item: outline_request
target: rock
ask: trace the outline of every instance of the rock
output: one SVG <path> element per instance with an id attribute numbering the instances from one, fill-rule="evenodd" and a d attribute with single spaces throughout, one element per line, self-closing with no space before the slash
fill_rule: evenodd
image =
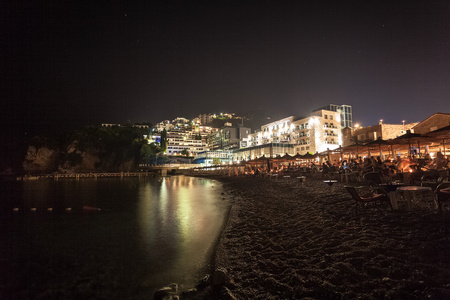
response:
<path id="1" fill-rule="evenodd" d="M 197 290 L 201 290 L 205 288 L 210 285 L 209 284 L 210 277 L 211 276 L 207 275 L 201 279 L 197 282 L 196 287 Z"/>
<path id="2" fill-rule="evenodd" d="M 171 283 L 171 284 L 156 291 L 155 291 L 153 299 L 156 300 L 175 300 L 179 299 L 178 292 L 178 284 L 174 283 Z"/>
<path id="3" fill-rule="evenodd" d="M 156 291 L 155 291 L 153 299 L 156 300 L 169 300 L 172 295 L 172 288 L 170 287 L 164 287 L 160 289 Z"/>
<path id="4" fill-rule="evenodd" d="M 33 146 L 29 146 L 27 152 L 23 166 L 25 173 L 49 173 L 57 170 L 58 160 L 58 156 L 55 150 L 44 147 L 37 148 Z"/>
<path id="5" fill-rule="evenodd" d="M 173 293 L 178 294 L 178 284 L 174 283 L 172 283 L 167 286 L 170 287 L 172 292 Z"/>
<path id="6" fill-rule="evenodd" d="M 211 285 L 216 286 L 220 286 L 224 285 L 229 282 L 229 279 L 226 270 L 222 268 L 217 268 L 213 273 L 210 281 Z"/>
<path id="7" fill-rule="evenodd" d="M 196 295 L 197 294 L 197 290 L 196 288 L 192 288 L 187 290 L 186 290 L 182 292 L 181 293 L 180 295 L 181 299 L 192 297 Z"/>

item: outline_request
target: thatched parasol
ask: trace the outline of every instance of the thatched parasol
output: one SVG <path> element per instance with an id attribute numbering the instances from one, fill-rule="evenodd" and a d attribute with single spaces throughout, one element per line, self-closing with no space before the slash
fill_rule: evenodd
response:
<path id="1" fill-rule="evenodd" d="M 287 153 L 285 155 L 281 157 L 281 160 L 284 161 L 291 161 L 295 160 L 295 158 Z"/>
<path id="2" fill-rule="evenodd" d="M 374 147 L 378 146 L 379 154 L 380 152 L 380 157 L 382 156 L 382 152 L 381 147 L 383 146 L 387 146 L 389 145 L 389 141 L 384 140 L 379 137 L 378 139 L 372 141 L 365 144 L 364 146 L 369 148 L 369 151 L 372 147 L 376 146 Z"/>
<path id="3" fill-rule="evenodd" d="M 307 160 L 314 159 L 318 156 L 317 155 L 309 154 L 311 153 L 306 153 L 306 154 L 302 156 L 302 158 Z"/>
<path id="4" fill-rule="evenodd" d="M 446 139 L 450 139 L 450 125 L 445 127 L 444 127 L 427 133 L 423 135 L 425 136 L 439 140 L 442 140 L 442 142 L 444 150 L 444 156 L 445 154 L 445 141 Z"/>
<path id="5" fill-rule="evenodd" d="M 394 139 L 389 142 L 391 145 L 403 145 L 407 144 L 408 146 L 408 152 L 410 157 L 411 142 L 412 143 L 417 143 L 419 148 L 419 153 L 420 151 L 420 143 L 425 143 L 430 142 L 431 138 L 428 137 L 421 134 L 413 133 L 409 130 L 408 130 L 406 134 L 400 136 Z"/>

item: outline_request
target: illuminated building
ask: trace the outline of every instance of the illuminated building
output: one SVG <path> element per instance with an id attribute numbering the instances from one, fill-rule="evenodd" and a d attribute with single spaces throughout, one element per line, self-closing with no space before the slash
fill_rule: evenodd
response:
<path id="1" fill-rule="evenodd" d="M 197 138 L 193 138 L 190 134 L 182 131 L 174 130 L 167 133 L 167 155 L 180 155 L 183 150 L 187 150 L 190 155 L 194 155 L 200 152 L 207 150 L 207 146 L 202 140 Z"/>
<path id="2" fill-rule="evenodd" d="M 351 128 L 353 127 L 352 114 L 352 106 L 348 105 L 340 105 L 330 104 L 326 106 L 315 110 L 313 112 L 324 110 L 332 111 L 341 113 L 340 114 L 341 129 L 342 128 L 350 127 Z"/>
<path id="3" fill-rule="evenodd" d="M 262 126 L 261 131 L 253 133 L 248 136 L 248 147 L 260 147 L 257 149 L 264 149 L 263 145 L 272 144 L 270 151 L 264 150 L 254 154 L 256 156 L 264 154 L 274 156 L 288 154 L 293 155 L 297 153 L 301 154 L 322 152 L 328 149 L 332 150 L 337 148 L 342 144 L 342 140 L 340 112 L 327 110 L 315 110 L 309 117 L 301 118 L 296 118 L 292 116 L 284 118 Z M 254 155 L 249 154 L 250 158 Z"/>
<path id="4" fill-rule="evenodd" d="M 233 155 L 231 151 L 217 150 L 215 151 L 205 151 L 197 153 L 194 157 L 193 163 L 200 164 L 203 166 L 208 166 L 219 165 L 228 164 L 232 162 Z"/>
<path id="5" fill-rule="evenodd" d="M 246 127 L 240 126 L 234 126 L 230 123 L 225 123 L 224 127 L 223 127 L 210 135 L 208 140 L 208 144 L 211 148 L 211 150 L 215 150 L 219 149 L 226 150 L 239 149 L 242 145 L 246 138 L 250 133 L 251 129 Z"/>

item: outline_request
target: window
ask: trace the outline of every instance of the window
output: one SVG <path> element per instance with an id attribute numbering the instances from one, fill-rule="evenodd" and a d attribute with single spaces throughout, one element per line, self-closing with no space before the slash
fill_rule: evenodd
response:
<path id="1" fill-rule="evenodd" d="M 324 115 L 324 118 L 327 119 L 328 119 L 328 115 Z"/>
<path id="2" fill-rule="evenodd" d="M 333 120 L 333 117 L 334 116 L 330 115 L 330 120 Z"/>

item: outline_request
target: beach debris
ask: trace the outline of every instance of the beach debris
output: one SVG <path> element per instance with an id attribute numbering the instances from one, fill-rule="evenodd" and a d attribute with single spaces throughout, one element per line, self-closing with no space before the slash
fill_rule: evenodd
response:
<path id="1" fill-rule="evenodd" d="M 36 211 L 37 209 L 34 207 L 29 210 L 33 211 Z"/>
<path id="2" fill-rule="evenodd" d="M 47 211 L 52 212 L 53 210 L 53 208 L 49 207 L 51 208 L 47 208 Z"/>
<path id="3" fill-rule="evenodd" d="M 69 207 L 65 209 L 68 213 L 69 212 L 73 209 L 70 207 Z"/>
<path id="4" fill-rule="evenodd" d="M 12 209 L 14 210 L 12 211 L 18 212 L 19 210 L 19 208 L 17 207 Z"/>

